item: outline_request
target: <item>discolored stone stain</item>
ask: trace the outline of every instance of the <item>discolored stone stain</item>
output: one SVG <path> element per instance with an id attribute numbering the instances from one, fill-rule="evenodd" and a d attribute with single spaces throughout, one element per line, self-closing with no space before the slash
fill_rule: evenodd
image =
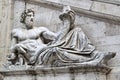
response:
<path id="1" fill-rule="evenodd" d="M 26 74 L 30 75 L 32 79 L 33 80 L 37 80 L 37 74 L 35 70 L 26 70 L 26 72 L 25 70 Z"/>
<path id="2" fill-rule="evenodd" d="M 74 68 L 70 67 L 72 68 L 69 68 L 69 72 L 70 74 L 71 80 L 75 80 L 75 72 Z"/>
<path id="3" fill-rule="evenodd" d="M 33 79 L 31 80 L 38 80 L 37 77 L 37 75 L 33 75 Z"/>
<path id="4" fill-rule="evenodd" d="M 55 69 L 51 69 L 52 73 L 54 76 L 55 78 L 57 76 L 56 73 Z"/>
<path id="5" fill-rule="evenodd" d="M 45 76 L 47 72 L 44 70 L 40 70 L 41 74 L 43 74 Z"/>

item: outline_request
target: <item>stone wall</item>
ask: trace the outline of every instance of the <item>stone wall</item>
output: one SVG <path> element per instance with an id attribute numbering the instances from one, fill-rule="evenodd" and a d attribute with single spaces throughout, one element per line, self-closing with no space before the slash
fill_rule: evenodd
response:
<path id="1" fill-rule="evenodd" d="M 65 5 L 69 5 L 75 10 L 77 14 L 76 19 L 76 26 L 81 27 L 86 34 L 90 39 L 92 43 L 96 46 L 98 50 L 105 51 L 117 52 L 117 53 L 116 57 L 108 62 L 108 65 L 113 69 L 110 74 L 107 75 L 107 80 L 119 80 L 120 78 L 119 73 L 120 75 L 120 68 L 119 70 L 120 64 L 120 58 L 119 60 L 120 54 L 120 22 L 119 24 L 120 18 L 120 8 L 118 5 L 118 3 L 115 4 L 116 1 L 112 0 L 108 0 L 107 2 L 98 0 L 27 0 L 26 8 L 32 8 L 35 12 L 36 13 L 35 18 L 35 26 L 42 26 L 46 27 L 55 32 L 57 32 L 58 31 L 60 27 L 59 26 L 61 23 L 59 19 L 59 15 L 62 9 L 61 6 Z M 0 65 L 1 65 L 5 62 L 6 58 L 5 58 L 8 53 L 9 53 L 10 39 L 10 33 L 13 28 L 20 28 L 23 26 L 19 21 L 21 12 L 23 11 L 25 7 L 25 3 L 24 0 L 0 0 L 0 43 Z"/>
<path id="2" fill-rule="evenodd" d="M 12 15 L 11 17 L 12 13 L 11 15 L 11 7 L 12 7 L 11 3 L 12 5 L 11 0 L 0 0 L 0 66 L 2 66 L 6 59 L 6 55 L 8 54 L 8 49 L 10 45 L 10 39 L 11 25 Z M 1 74 L 0 76 L 1 78 Z"/>
<path id="3" fill-rule="evenodd" d="M 12 14 L 11 10 L 12 6 L 11 4 L 12 4 L 11 0 L 0 0 L 0 64 L 1 66 L 4 62 L 6 57 L 7 52 L 8 54 L 8 49 L 10 45 L 10 34 L 12 26 L 11 28 L 12 15 L 11 12 Z"/>

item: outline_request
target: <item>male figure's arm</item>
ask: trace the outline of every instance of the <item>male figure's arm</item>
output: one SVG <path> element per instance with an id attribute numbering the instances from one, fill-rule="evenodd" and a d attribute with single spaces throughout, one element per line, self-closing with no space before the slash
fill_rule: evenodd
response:
<path id="1" fill-rule="evenodd" d="M 10 49 L 11 53 L 15 53 L 15 46 L 18 42 L 17 35 L 17 31 L 18 30 L 14 29 L 11 34 L 11 45 Z"/>
<path id="2" fill-rule="evenodd" d="M 42 35 L 45 39 L 52 40 L 52 41 L 56 39 L 57 35 L 57 34 L 54 33 L 54 32 L 47 30 L 43 32 Z"/>

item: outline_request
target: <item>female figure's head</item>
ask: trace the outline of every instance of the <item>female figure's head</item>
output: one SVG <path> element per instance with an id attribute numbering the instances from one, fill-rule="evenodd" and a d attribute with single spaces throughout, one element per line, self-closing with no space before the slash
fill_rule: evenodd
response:
<path id="1" fill-rule="evenodd" d="M 27 29 L 29 29 L 33 28 L 33 24 L 34 20 L 33 22 L 34 18 L 34 11 L 30 9 L 25 10 L 23 13 L 22 13 L 20 22 L 25 24 Z"/>
<path id="2" fill-rule="evenodd" d="M 71 10 L 70 6 L 64 6 L 63 8 L 63 12 L 61 13 L 59 17 L 61 21 L 62 19 L 62 21 L 69 20 L 70 22 L 70 28 L 72 29 L 74 26 L 75 16 L 75 12 L 72 10 Z"/>

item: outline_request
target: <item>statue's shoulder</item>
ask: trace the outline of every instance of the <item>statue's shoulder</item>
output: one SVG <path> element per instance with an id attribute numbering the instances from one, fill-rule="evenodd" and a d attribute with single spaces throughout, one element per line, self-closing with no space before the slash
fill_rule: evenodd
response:
<path id="1" fill-rule="evenodd" d="M 38 27 L 37 31 L 38 30 L 41 32 L 47 31 L 49 30 L 45 27 Z"/>
<path id="2" fill-rule="evenodd" d="M 14 34 L 18 33 L 20 30 L 18 29 L 13 29 L 11 33 Z"/>
<path id="3" fill-rule="evenodd" d="M 47 28 L 42 26 L 43 27 L 37 27 L 41 30 L 49 30 Z"/>
<path id="4" fill-rule="evenodd" d="M 11 33 L 12 36 L 17 36 L 21 31 L 21 29 L 13 29 Z"/>

